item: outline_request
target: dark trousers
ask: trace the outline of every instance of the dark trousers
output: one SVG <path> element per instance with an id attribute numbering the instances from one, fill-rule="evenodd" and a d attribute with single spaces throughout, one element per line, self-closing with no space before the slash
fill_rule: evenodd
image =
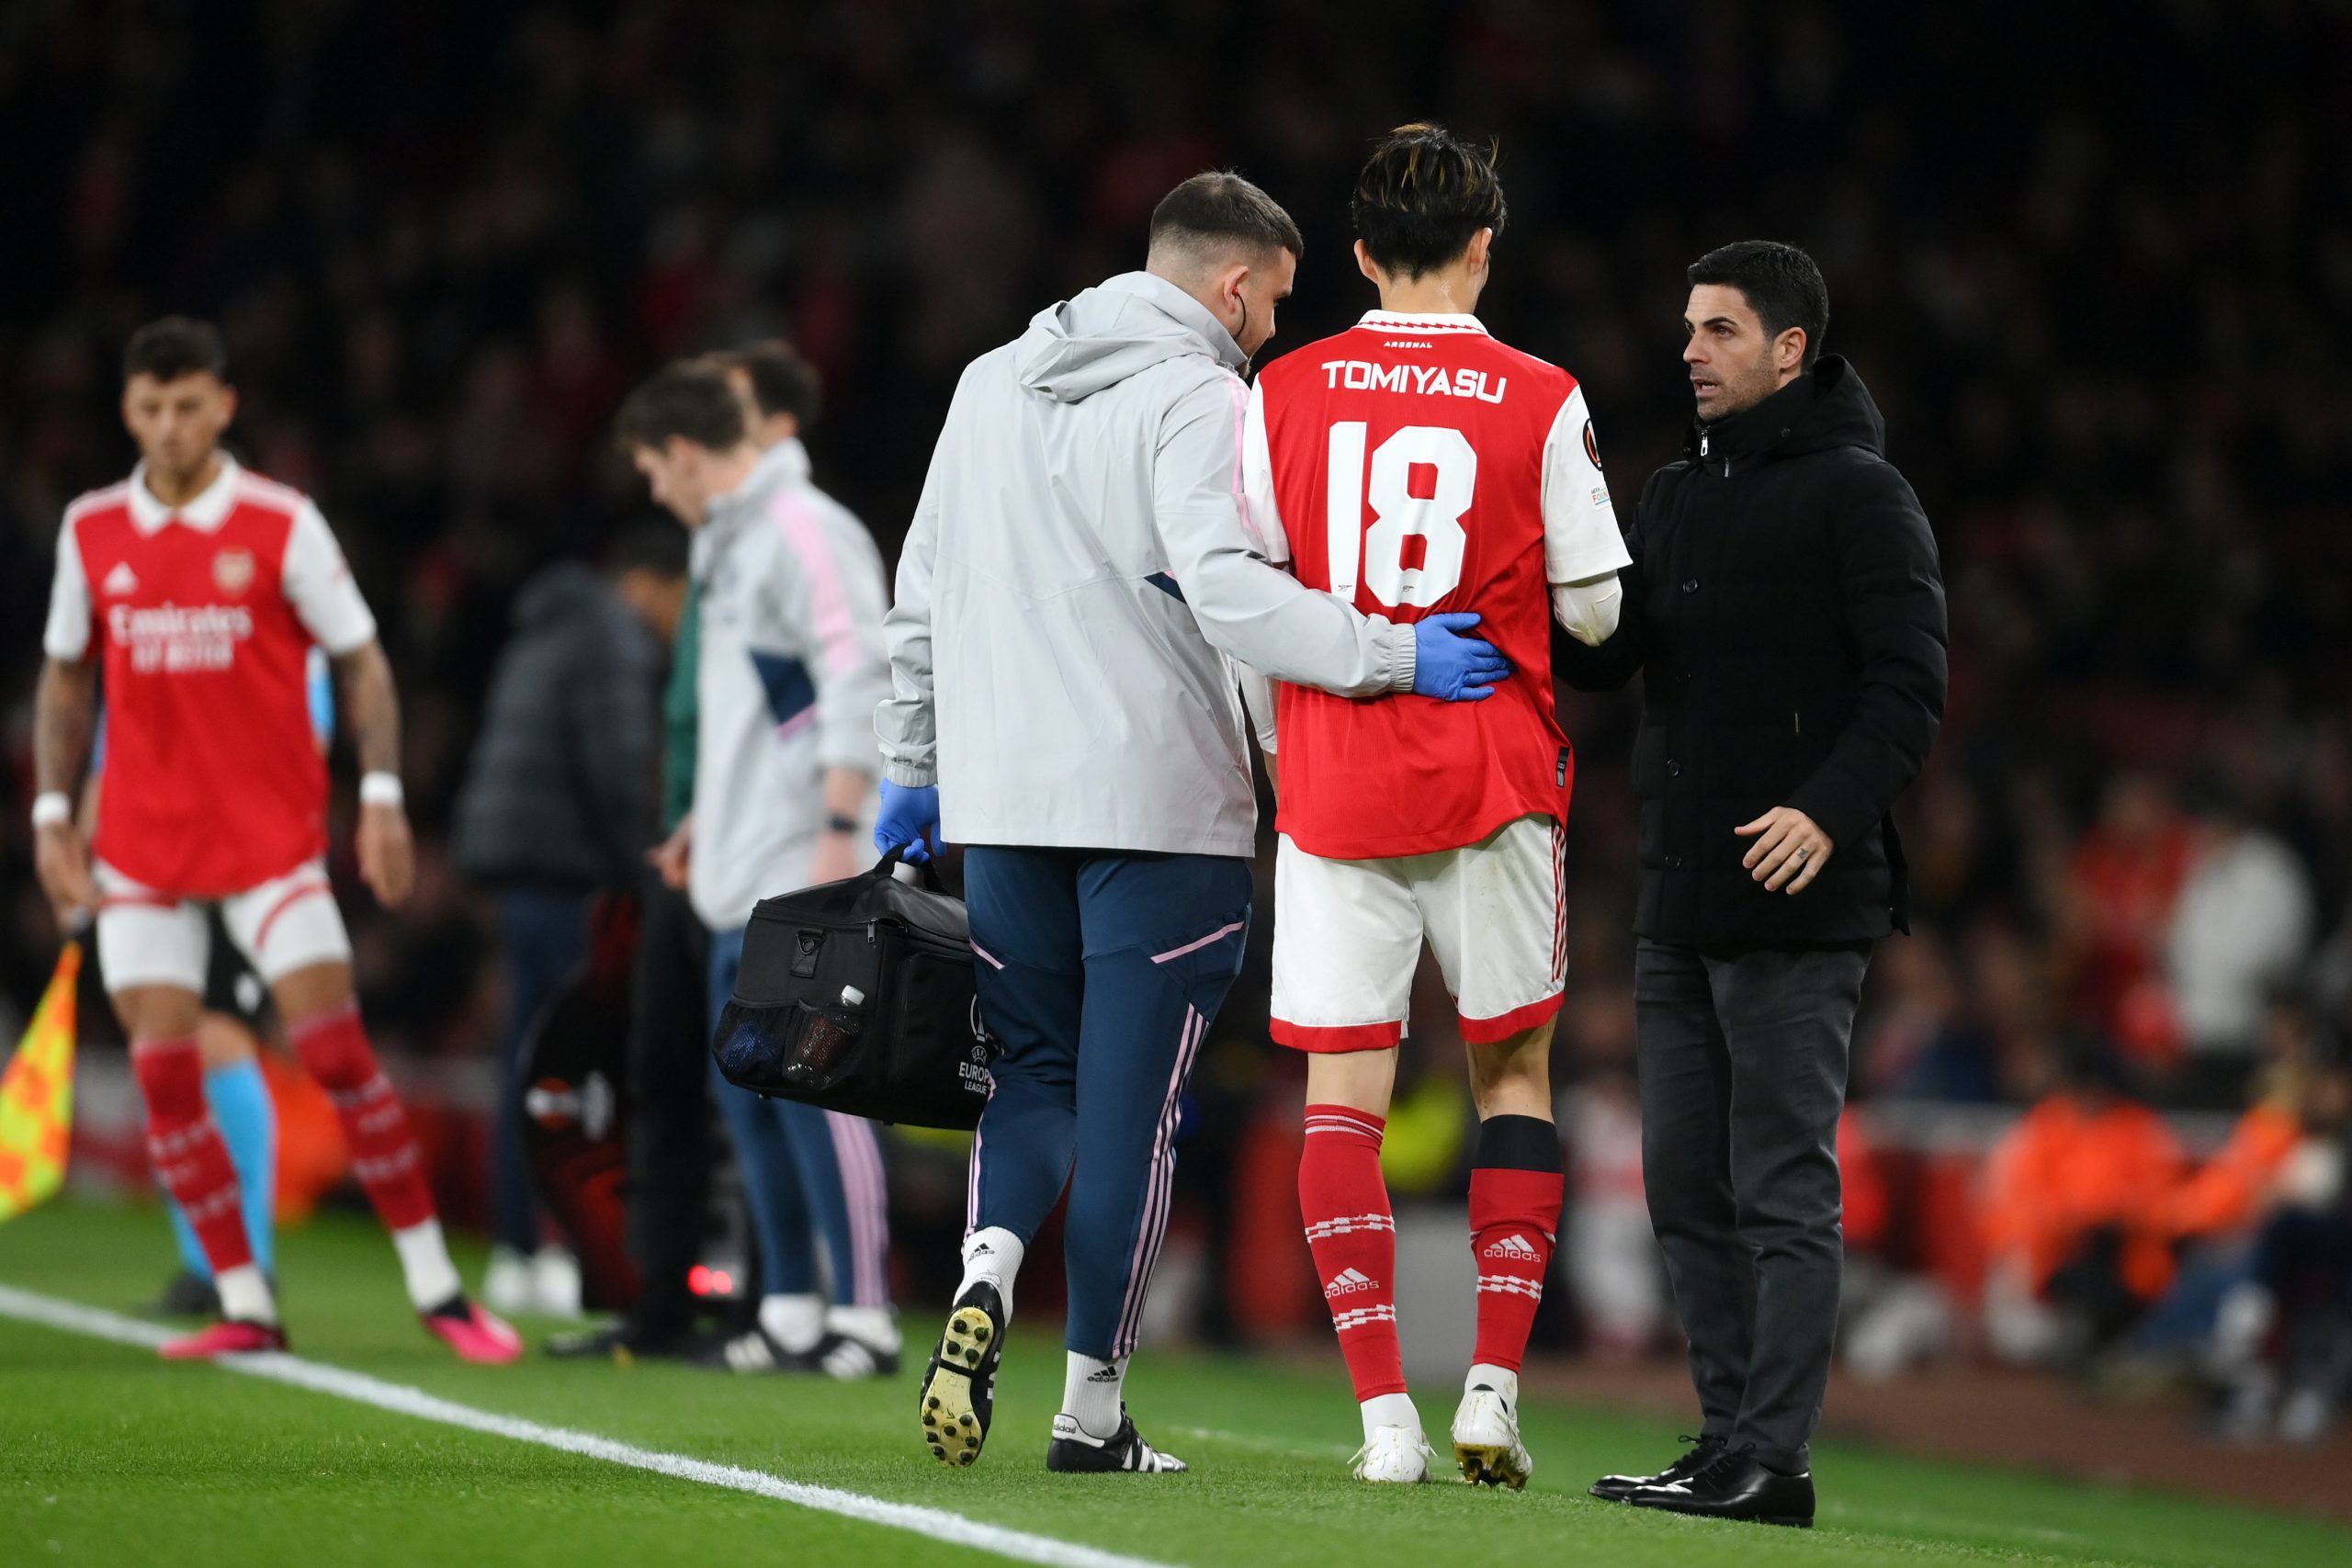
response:
<path id="1" fill-rule="evenodd" d="M 1064 1255 L 1069 1283 L 1068 1348 L 1107 1360 L 1133 1351 L 1149 1280 L 1171 1210 L 1181 1099 L 1207 1030 L 1242 964 L 1253 886 L 1249 863 L 1234 857 L 974 846 L 964 863 L 981 1016 L 1004 1047 L 993 1068 L 993 1092 L 974 1139 L 969 1226 L 1008 1228 L 1028 1244 L 1069 1185 Z"/>
<path id="2" fill-rule="evenodd" d="M 501 893 L 497 904 L 507 973 L 508 1021 L 501 1072 L 501 1095 L 492 1149 L 493 1232 L 499 1243 L 526 1255 L 540 1245 L 541 1224 L 522 1138 L 527 1069 L 524 1055 L 530 1030 L 541 1010 L 582 963 L 588 953 L 592 896 L 586 893 L 517 888 Z"/>
<path id="3" fill-rule="evenodd" d="M 687 1280 L 705 1237 L 712 1156 L 707 1069 L 711 1026 L 707 1015 L 709 967 L 707 933 L 683 892 L 672 890 L 650 874 L 641 891 L 639 935 L 634 967 L 628 1072 L 629 1249 L 641 1277 L 641 1295 L 630 1316 L 635 1326 L 656 1339 L 690 1328 L 695 1307 Z"/>
<path id="4" fill-rule="evenodd" d="M 1644 1131 L 1644 1177 L 1649 1209 L 1686 1337 L 1705 1436 L 1754 1449 L 1758 1461 L 1781 1471 L 1804 1469 L 1830 1367 L 1842 1269 L 1842 1199 L 1835 1141 L 1847 1080 L 1849 1039 L 1869 951 L 1856 947 L 1713 952 L 1642 941 L 1636 957 L 1637 1055 Z"/>

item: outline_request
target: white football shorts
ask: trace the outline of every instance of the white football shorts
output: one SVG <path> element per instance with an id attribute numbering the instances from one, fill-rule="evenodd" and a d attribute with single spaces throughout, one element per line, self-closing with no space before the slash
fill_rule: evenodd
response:
<path id="1" fill-rule="evenodd" d="M 109 993 L 141 986 L 166 986 L 204 993 L 209 963 L 210 932 L 203 901 L 179 899 L 141 886 L 100 861 L 94 870 L 102 901 L 96 923 L 99 960 Z M 319 963 L 351 961 L 351 947 L 322 862 L 314 860 L 275 880 L 217 901 L 229 936 L 264 981 L 272 985 L 292 973 Z"/>
<path id="2" fill-rule="evenodd" d="M 1401 1038 L 1420 945 L 1427 939 L 1460 1012 L 1463 1037 L 1475 1044 L 1498 1042 L 1552 1018 L 1561 1004 L 1566 953 L 1564 913 L 1564 830 L 1551 816 L 1518 818 L 1476 845 L 1419 855 L 1351 861 L 1314 857 L 1283 835 L 1278 842 L 1272 1006 L 1273 1039 L 1307 1051 L 1342 1052 L 1395 1047 Z"/>

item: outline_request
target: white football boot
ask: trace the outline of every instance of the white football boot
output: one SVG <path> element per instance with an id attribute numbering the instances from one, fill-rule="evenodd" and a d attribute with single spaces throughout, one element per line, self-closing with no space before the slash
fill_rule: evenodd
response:
<path id="1" fill-rule="evenodd" d="M 1384 1425 L 1374 1427 L 1351 1461 L 1351 1473 L 1356 1480 L 1374 1483 L 1419 1483 L 1430 1480 L 1430 1463 L 1435 1456 L 1417 1421 L 1414 1425 Z"/>
<path id="2" fill-rule="evenodd" d="M 1503 1485 L 1523 1491 L 1532 1472 L 1532 1460 L 1521 1440 L 1518 1426 L 1516 1379 L 1505 1389 L 1483 1381 L 1474 1384 L 1465 1393 L 1452 1426 L 1453 1453 L 1465 1481 L 1475 1484 Z"/>

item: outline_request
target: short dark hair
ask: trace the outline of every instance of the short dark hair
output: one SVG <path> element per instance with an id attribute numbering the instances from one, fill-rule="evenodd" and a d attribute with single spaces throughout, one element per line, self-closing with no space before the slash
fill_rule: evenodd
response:
<path id="1" fill-rule="evenodd" d="M 125 382 L 141 374 L 153 375 L 159 381 L 168 382 L 191 374 L 209 374 L 225 382 L 228 361 L 222 336 L 212 323 L 183 316 L 169 316 L 142 325 L 131 335 L 124 353 L 123 367 Z"/>
<path id="2" fill-rule="evenodd" d="M 734 448 L 747 437 L 742 408 L 720 367 L 705 360 L 687 360 L 663 367 L 628 395 L 616 419 L 615 440 L 625 453 L 645 448 L 662 450 L 674 436 L 718 452 Z"/>
<path id="3" fill-rule="evenodd" d="M 1804 250 L 1782 243 L 1755 240 L 1733 243 L 1709 252 L 1687 268 L 1689 285 L 1725 285 L 1738 289 L 1758 315 L 1769 335 L 1775 338 L 1792 326 L 1806 333 L 1802 366 L 1809 370 L 1818 357 L 1830 315 L 1826 284 L 1816 264 Z"/>
<path id="4" fill-rule="evenodd" d="M 1461 141 L 1441 124 L 1416 122 L 1396 127 L 1375 147 L 1360 172 L 1351 200 L 1351 219 L 1374 262 L 1385 271 L 1416 278 L 1457 260 L 1481 228 L 1501 233 L 1508 215 L 1503 191 L 1496 174 L 1494 148 L 1481 151 Z"/>
<path id="5" fill-rule="evenodd" d="M 718 355 L 724 367 L 741 370 L 748 379 L 755 406 L 764 418 L 788 413 L 805 428 L 813 423 L 820 402 L 820 381 L 816 368 L 788 341 L 771 339 Z"/>
<path id="6" fill-rule="evenodd" d="M 1245 247 L 1261 254 L 1276 249 L 1287 250 L 1295 257 L 1303 255 L 1303 241 L 1296 225 L 1288 213 L 1258 186 L 1232 171 L 1209 171 L 1193 176 L 1174 187 L 1157 206 L 1150 220 L 1149 244 L 1154 251 L 1168 243 L 1200 252 L 1226 246 Z"/>
<path id="7" fill-rule="evenodd" d="M 634 525 L 621 531 L 605 548 L 601 564 L 606 572 L 616 577 L 632 570 L 647 570 L 672 581 L 684 576 L 689 567 L 686 535 L 673 524 L 650 522 Z"/>

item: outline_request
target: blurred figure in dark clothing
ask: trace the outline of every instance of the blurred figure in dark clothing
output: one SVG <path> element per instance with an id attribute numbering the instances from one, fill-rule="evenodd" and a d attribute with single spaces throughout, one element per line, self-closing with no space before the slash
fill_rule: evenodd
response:
<path id="1" fill-rule="evenodd" d="M 467 879 L 495 893 L 508 979 L 500 1108 L 492 1130 L 494 1247 L 483 1294 L 495 1310 L 577 1315 L 577 1269 L 561 1250 L 544 1247 L 522 1145 L 525 1041 L 538 1010 L 586 955 L 591 902 L 601 892 L 633 888 L 653 831 L 658 735 L 655 705 L 663 646 L 675 630 L 685 592 L 683 548 L 674 530 L 651 525 L 621 536 L 601 573 L 571 560 L 548 567 L 526 584 L 516 602 L 514 632 L 493 672 L 485 717 L 457 805 L 455 855 Z"/>

